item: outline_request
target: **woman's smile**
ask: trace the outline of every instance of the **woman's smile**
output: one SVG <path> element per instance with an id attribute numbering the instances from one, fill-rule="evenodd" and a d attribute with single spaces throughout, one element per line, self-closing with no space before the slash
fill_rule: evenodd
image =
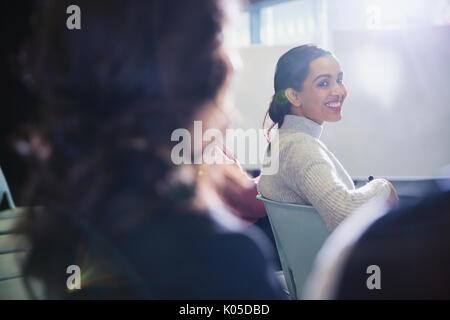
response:
<path id="1" fill-rule="evenodd" d="M 334 112 L 340 113 L 342 107 L 343 101 L 343 99 L 341 98 L 335 98 L 325 103 L 325 107 L 326 107 Z"/>

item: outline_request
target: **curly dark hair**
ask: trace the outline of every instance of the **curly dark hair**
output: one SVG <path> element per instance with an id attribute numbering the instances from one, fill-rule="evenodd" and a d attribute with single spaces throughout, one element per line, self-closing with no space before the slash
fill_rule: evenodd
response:
<path id="1" fill-rule="evenodd" d="M 117 255 L 111 247 L 148 217 L 197 210 L 190 204 L 197 191 L 195 178 L 192 183 L 169 183 L 175 167 L 170 160 L 171 132 L 177 128 L 188 128 L 197 114 L 210 102 L 215 100 L 226 79 L 228 70 L 224 57 L 217 53 L 222 41 L 221 31 L 225 15 L 221 0 L 160 0 L 70 1 L 42 1 L 35 19 L 35 32 L 25 47 L 25 79 L 39 97 L 41 122 L 34 133 L 37 149 L 30 168 L 31 178 L 25 197 L 29 206 L 44 205 L 45 211 L 32 210 L 21 229 L 33 244 L 24 267 L 25 279 L 36 278 L 43 280 L 47 292 L 51 297 L 64 294 L 65 275 L 58 271 L 66 268 L 80 252 L 80 242 L 97 261 L 110 259 L 111 255 Z M 81 30 L 66 29 L 66 8 L 73 3 L 81 8 Z"/>
<path id="2" fill-rule="evenodd" d="M 21 44 L 31 31 L 31 27 L 29 21 L 29 15 L 33 11 L 34 1 L 19 2 L 3 1 L 0 4 L 0 32 L 2 41 L 2 45 L 0 49 L 0 70 L 2 70 L 2 105 L 0 119 L 0 165 L 8 181 L 9 187 L 14 198 L 16 205 L 21 205 L 17 196 L 23 188 L 26 181 L 26 173 L 24 169 L 26 165 L 24 160 L 16 150 L 17 140 L 26 136 L 27 129 L 26 128 L 33 124 L 36 116 L 36 104 L 35 97 L 29 92 L 21 79 L 20 65 L 17 57 L 20 50 Z M 0 202 L 0 210 L 5 208 Z"/>

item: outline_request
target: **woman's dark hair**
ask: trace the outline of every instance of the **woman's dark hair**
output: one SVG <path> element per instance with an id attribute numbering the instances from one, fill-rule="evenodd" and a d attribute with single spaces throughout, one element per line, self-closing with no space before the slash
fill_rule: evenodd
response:
<path id="1" fill-rule="evenodd" d="M 330 52 L 311 44 L 299 46 L 291 49 L 281 56 L 277 63 L 274 78 L 274 87 L 275 93 L 272 99 L 264 120 L 264 125 L 268 114 L 273 123 L 281 127 L 283 123 L 285 115 L 289 114 L 290 110 L 290 104 L 284 93 L 284 89 L 291 88 L 301 92 L 303 83 L 308 75 L 310 62 L 320 57 L 332 54 Z"/>
<path id="2" fill-rule="evenodd" d="M 35 127 L 34 138 L 38 156 L 31 163 L 29 171 L 33 173 L 25 196 L 28 205 L 44 205 L 45 212 L 32 211 L 21 228 L 33 245 L 23 269 L 26 279 L 34 278 L 42 279 L 48 292 L 64 295 L 66 279 L 63 272 L 79 253 L 81 243 L 86 242 L 92 256 L 99 261 L 101 254 L 108 254 L 102 249 L 93 250 L 92 242 L 109 244 L 113 248 L 123 235 L 130 234 L 142 219 L 165 214 L 195 211 L 189 204 L 196 193 L 196 181 L 188 183 L 173 182 L 174 165 L 170 160 L 171 134 L 176 128 L 189 128 L 193 118 L 216 98 L 226 80 L 228 69 L 223 56 L 217 52 L 221 44 L 221 31 L 225 16 L 221 0 L 157 0 L 73 1 L 42 1 L 35 18 L 35 32 L 26 45 L 24 51 L 25 80 L 40 99 L 40 123 Z M 70 30 L 66 27 L 67 7 L 76 4 L 81 9 L 81 30 Z"/>

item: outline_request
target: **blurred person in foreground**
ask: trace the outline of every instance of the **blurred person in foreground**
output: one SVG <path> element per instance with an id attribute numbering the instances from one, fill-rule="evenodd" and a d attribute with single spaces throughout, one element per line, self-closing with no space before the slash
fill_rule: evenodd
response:
<path id="1" fill-rule="evenodd" d="M 266 238 L 254 228 L 244 229 L 242 223 L 226 209 L 216 192 L 216 184 L 224 175 L 220 167 L 186 163 L 175 165 L 170 154 L 176 142 L 170 140 L 173 131 L 180 128 L 192 129 L 194 120 L 203 120 L 203 128 L 225 128 L 226 120 L 222 108 L 224 96 L 233 69 L 223 43 L 222 27 L 226 21 L 225 1 L 213 0 L 176 1 L 172 0 L 123 1 L 44 1 L 33 34 L 25 49 L 25 67 L 28 74 L 28 83 L 41 100 L 40 116 L 43 120 L 35 131 L 34 158 L 30 160 L 34 172 L 27 191 L 27 205 L 42 205 L 44 209 L 30 211 L 20 230 L 30 239 L 31 249 L 23 269 L 26 280 L 37 279 L 43 283 L 48 298 L 65 299 L 79 298 L 218 299 L 280 299 L 284 296 L 268 262 L 272 254 Z M 73 4 L 78 5 L 82 11 L 81 30 L 66 29 L 66 8 Z M 66 268 L 77 264 L 81 270 L 81 290 L 68 290 Z M 193 135 L 191 160 L 203 155 L 195 140 L 203 138 Z"/>

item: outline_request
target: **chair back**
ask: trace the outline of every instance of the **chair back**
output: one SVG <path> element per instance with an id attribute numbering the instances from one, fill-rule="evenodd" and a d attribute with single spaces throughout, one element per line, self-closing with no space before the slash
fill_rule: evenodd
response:
<path id="1" fill-rule="evenodd" d="M 23 300 L 33 298 L 30 293 L 25 283 L 22 273 L 22 265 L 26 256 L 29 246 L 23 237 L 18 235 L 15 231 L 17 225 L 23 217 L 25 213 L 24 208 L 16 208 L 16 209 L 0 211 L 0 300 L 18 299 Z M 38 299 L 44 298 L 43 288 L 36 280 L 34 283 L 30 281 L 29 285 Z"/>
<path id="2" fill-rule="evenodd" d="M 327 228 L 325 223 L 314 207 L 288 203 L 284 203 L 270 200 L 259 195 L 256 197 L 264 202 L 275 240 L 283 271 L 289 291 L 290 296 L 294 299 L 300 299 L 307 278 L 311 270 L 316 255 L 331 232 Z"/>
<path id="3" fill-rule="evenodd" d="M 15 207 L 15 205 L 12 197 L 5 177 L 2 171 L 1 166 L 0 168 L 0 204 L 4 201 L 4 197 L 6 199 L 8 206 L 9 209 L 14 209 Z"/>

